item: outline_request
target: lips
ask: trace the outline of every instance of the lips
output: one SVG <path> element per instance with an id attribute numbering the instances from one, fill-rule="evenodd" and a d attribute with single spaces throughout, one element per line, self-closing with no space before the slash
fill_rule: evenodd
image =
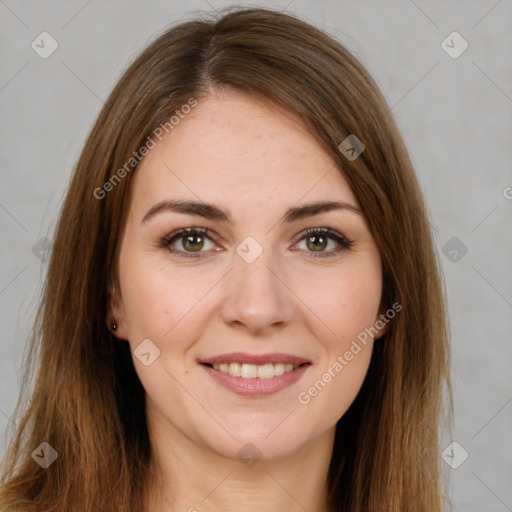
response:
<path id="1" fill-rule="evenodd" d="M 246 396 L 264 396 L 275 393 L 291 385 L 297 381 L 312 363 L 306 359 L 291 355 L 278 353 L 254 355 L 243 353 L 231 353 L 200 360 L 197 361 L 206 371 L 212 377 L 219 383 L 238 394 Z"/>

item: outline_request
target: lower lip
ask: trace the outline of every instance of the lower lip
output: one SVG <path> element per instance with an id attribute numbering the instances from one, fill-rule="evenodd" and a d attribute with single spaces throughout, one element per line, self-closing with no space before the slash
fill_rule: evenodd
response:
<path id="1" fill-rule="evenodd" d="M 297 382 L 303 375 L 305 371 L 309 368 L 310 364 L 305 364 L 281 375 L 267 379 L 253 378 L 248 379 L 240 377 L 236 377 L 202 364 L 200 366 L 214 379 L 228 389 L 240 395 L 255 397 L 261 397 L 270 395 L 278 392 Z"/>

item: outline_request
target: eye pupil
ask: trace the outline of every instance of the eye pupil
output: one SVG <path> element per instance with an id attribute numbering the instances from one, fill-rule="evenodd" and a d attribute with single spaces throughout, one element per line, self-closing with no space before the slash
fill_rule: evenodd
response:
<path id="1" fill-rule="evenodd" d="M 326 237 L 321 235 L 316 235 L 308 237 L 307 242 L 308 248 L 313 250 L 314 251 L 322 250 L 325 249 L 326 245 Z M 315 239 L 319 239 L 322 241 L 318 243 L 313 242 Z"/>
<path id="2" fill-rule="evenodd" d="M 183 240 L 182 244 L 184 249 L 193 251 L 197 251 L 202 249 L 204 242 L 204 238 L 200 235 L 188 235 L 181 240 Z M 199 242 L 194 243 L 193 240 L 195 239 L 199 239 Z"/>

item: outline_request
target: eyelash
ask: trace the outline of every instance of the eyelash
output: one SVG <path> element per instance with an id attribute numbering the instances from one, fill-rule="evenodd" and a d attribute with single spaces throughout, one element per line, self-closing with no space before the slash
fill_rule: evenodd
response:
<path id="1" fill-rule="evenodd" d="M 310 228 L 300 233 L 300 237 L 296 243 L 298 243 L 309 237 L 316 236 L 324 236 L 338 243 L 339 247 L 333 251 L 325 252 L 321 251 L 316 253 L 313 251 L 307 251 L 311 255 L 308 257 L 319 258 L 333 257 L 342 251 L 350 249 L 353 245 L 353 241 L 349 240 L 344 236 L 337 232 L 329 228 Z M 186 235 L 201 235 L 206 237 L 213 241 L 217 240 L 208 229 L 197 227 L 190 227 L 177 230 L 161 239 L 160 246 L 165 249 L 174 254 L 178 254 L 182 257 L 195 259 L 205 257 L 201 255 L 202 251 L 195 253 L 173 249 L 171 246 L 175 241 L 181 239 Z"/>

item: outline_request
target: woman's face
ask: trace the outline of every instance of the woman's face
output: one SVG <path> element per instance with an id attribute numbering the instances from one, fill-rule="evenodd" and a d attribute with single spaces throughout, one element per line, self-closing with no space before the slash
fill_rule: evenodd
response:
<path id="1" fill-rule="evenodd" d="M 109 313 L 118 325 L 117 336 L 129 341 L 138 375 L 147 394 L 147 420 L 151 430 L 158 429 L 171 439 L 185 438 L 197 446 L 234 459 L 247 442 L 269 459 L 287 456 L 334 432 L 334 426 L 355 399 L 367 372 L 373 345 L 371 337 L 361 335 L 378 321 L 382 286 L 381 265 L 378 250 L 352 191 L 331 158 L 292 114 L 275 110 L 239 93 L 225 92 L 203 98 L 141 162 L 133 179 L 133 194 L 119 252 L 120 289 Z M 200 232 L 175 234 L 183 228 L 198 228 Z M 325 202 L 332 207 L 313 206 Z"/>

